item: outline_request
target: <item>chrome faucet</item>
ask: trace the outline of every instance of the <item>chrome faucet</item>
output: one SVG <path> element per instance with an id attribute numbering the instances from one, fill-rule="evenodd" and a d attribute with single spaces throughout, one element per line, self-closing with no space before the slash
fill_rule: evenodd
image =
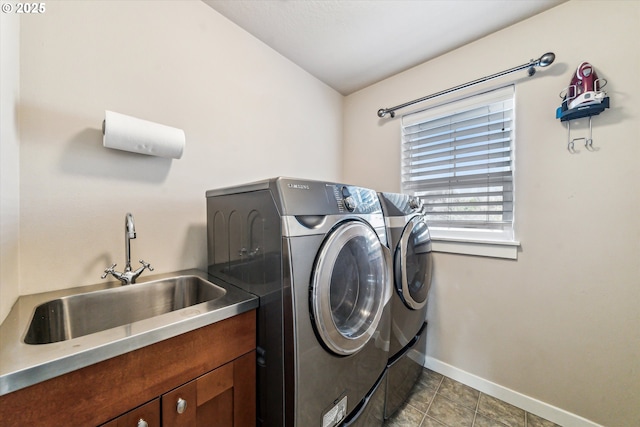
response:
<path id="1" fill-rule="evenodd" d="M 134 221 L 132 213 L 127 213 L 125 219 L 125 251 L 126 261 L 125 272 L 131 272 L 130 253 L 130 240 L 136 238 L 136 234 Z"/>
<path id="2" fill-rule="evenodd" d="M 154 269 L 150 264 L 141 259 L 139 261 L 143 266 L 134 271 L 132 271 L 130 259 L 130 240 L 136 238 L 135 224 L 132 213 L 127 213 L 125 219 L 125 249 L 126 263 L 124 271 L 121 273 L 114 270 L 117 264 L 113 264 L 112 266 L 104 270 L 104 274 L 100 277 L 104 279 L 110 274 L 117 279 L 121 281 L 123 285 L 127 285 L 135 283 L 135 281 L 146 268 L 153 272 Z"/>

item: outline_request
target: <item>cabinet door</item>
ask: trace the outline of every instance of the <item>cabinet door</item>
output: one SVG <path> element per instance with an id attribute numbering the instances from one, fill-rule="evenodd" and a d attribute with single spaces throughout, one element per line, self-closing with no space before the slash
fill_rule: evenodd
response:
<path id="1" fill-rule="evenodd" d="M 233 427 L 233 414 L 234 362 L 231 362 L 204 375 L 162 396 L 162 405 L 163 427 Z"/>
<path id="2" fill-rule="evenodd" d="M 197 400 L 197 395 L 196 380 L 194 380 L 162 396 L 162 409 L 163 427 L 191 427 L 196 426 Z"/>
<path id="3" fill-rule="evenodd" d="M 255 352 L 251 352 L 200 377 L 162 396 L 162 409 L 163 427 L 254 427 L 256 422 L 255 403 Z"/>
<path id="4" fill-rule="evenodd" d="M 223 366 L 209 373 L 204 375 L 197 380 L 198 411 L 197 418 L 197 427 L 234 427 L 234 398 L 233 394 L 235 385 L 234 382 L 234 368 L 235 362 Z"/>
<path id="5" fill-rule="evenodd" d="M 102 425 L 101 427 L 160 427 L 160 400 L 159 398 L 130 411 L 107 423 Z"/>

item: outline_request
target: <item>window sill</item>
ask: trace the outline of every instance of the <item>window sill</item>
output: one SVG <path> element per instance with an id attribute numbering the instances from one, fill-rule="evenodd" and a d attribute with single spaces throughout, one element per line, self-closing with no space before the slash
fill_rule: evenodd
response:
<path id="1" fill-rule="evenodd" d="M 439 237 L 435 239 L 432 235 L 432 250 L 436 252 L 471 255 L 497 258 L 512 259 L 517 259 L 518 249 L 521 242 L 515 241 L 501 241 L 460 239 Z"/>

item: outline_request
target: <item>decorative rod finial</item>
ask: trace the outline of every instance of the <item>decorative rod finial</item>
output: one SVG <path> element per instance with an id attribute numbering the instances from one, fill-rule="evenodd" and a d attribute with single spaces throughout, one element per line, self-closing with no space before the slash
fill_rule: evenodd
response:
<path id="1" fill-rule="evenodd" d="M 552 52 L 547 52 L 540 57 L 537 62 L 540 67 L 545 67 L 553 63 L 555 59 L 555 54 Z"/>

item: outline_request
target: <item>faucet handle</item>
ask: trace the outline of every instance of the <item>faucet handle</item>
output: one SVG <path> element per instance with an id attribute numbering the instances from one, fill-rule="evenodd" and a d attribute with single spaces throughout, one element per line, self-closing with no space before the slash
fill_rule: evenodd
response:
<path id="1" fill-rule="evenodd" d="M 139 262 L 146 268 L 151 271 L 154 271 L 154 268 L 150 265 L 151 264 L 144 261 L 145 260 L 140 259 Z"/>
<path id="2" fill-rule="evenodd" d="M 115 264 L 115 263 L 111 265 L 111 267 L 106 268 L 103 275 L 101 275 L 101 279 L 105 279 L 108 275 L 113 273 L 115 268 L 117 264 Z"/>

